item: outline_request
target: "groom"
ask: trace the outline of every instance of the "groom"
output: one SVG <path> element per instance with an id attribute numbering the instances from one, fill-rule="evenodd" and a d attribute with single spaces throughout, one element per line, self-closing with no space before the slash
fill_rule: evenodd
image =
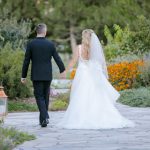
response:
<path id="1" fill-rule="evenodd" d="M 21 82 L 25 84 L 26 80 L 28 69 L 30 63 L 30 59 L 32 61 L 31 74 L 31 79 L 33 83 L 34 91 L 34 93 L 36 100 L 37 105 L 40 112 L 39 120 L 40 122 L 41 127 L 46 127 L 49 122 L 48 120 L 49 118 L 48 112 L 49 100 L 49 93 L 50 87 L 49 89 L 52 79 L 52 65 L 51 61 L 52 57 L 53 57 L 58 66 L 62 77 L 66 76 L 65 75 L 65 68 L 63 63 L 61 59 L 56 51 L 56 49 L 53 43 L 45 38 L 47 31 L 47 26 L 44 24 L 38 24 L 36 28 L 37 36 L 37 37 L 27 44 L 27 47 L 23 64 L 22 71 L 22 75 Z"/>

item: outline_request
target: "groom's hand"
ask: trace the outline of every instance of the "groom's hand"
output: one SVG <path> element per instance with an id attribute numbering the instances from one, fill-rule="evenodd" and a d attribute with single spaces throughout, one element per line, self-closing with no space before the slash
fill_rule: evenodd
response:
<path id="1" fill-rule="evenodd" d="M 21 83 L 24 84 L 26 83 L 26 78 L 21 78 Z"/>
<path id="2" fill-rule="evenodd" d="M 66 71 L 62 72 L 60 75 L 61 79 L 65 79 L 66 77 Z"/>

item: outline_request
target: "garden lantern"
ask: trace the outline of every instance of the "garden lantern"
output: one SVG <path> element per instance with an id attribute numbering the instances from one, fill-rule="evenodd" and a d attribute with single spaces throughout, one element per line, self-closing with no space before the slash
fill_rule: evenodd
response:
<path id="1" fill-rule="evenodd" d="M 3 117 L 7 115 L 7 96 L 4 91 L 4 89 L 1 85 L 0 88 L 0 120 L 4 118 Z"/>

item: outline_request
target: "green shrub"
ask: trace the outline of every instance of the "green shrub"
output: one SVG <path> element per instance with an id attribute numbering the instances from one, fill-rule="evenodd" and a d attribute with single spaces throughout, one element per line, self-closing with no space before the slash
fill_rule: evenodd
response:
<path id="1" fill-rule="evenodd" d="M 0 84 L 2 84 L 4 86 L 6 94 L 11 98 L 16 98 L 16 97 L 20 98 L 23 97 L 27 97 L 31 96 L 31 82 L 29 82 L 25 85 L 22 85 L 20 81 L 21 75 L 21 71 L 24 54 L 23 49 L 28 39 L 26 38 L 29 36 L 31 29 L 31 22 L 29 21 L 22 21 L 18 22 L 15 18 L 3 18 L 3 16 L 0 16 Z"/>
<path id="2" fill-rule="evenodd" d="M 139 55 L 139 56 L 135 54 L 130 55 L 132 54 L 126 54 L 122 56 L 118 56 L 110 60 L 109 61 L 110 64 L 112 64 L 124 62 L 132 62 L 138 60 L 143 59 L 143 57 Z"/>
<path id="3" fill-rule="evenodd" d="M 29 104 L 24 102 L 12 101 L 8 101 L 8 110 L 9 112 L 22 111 L 20 112 L 26 111 L 30 111 L 30 112 L 34 111 L 38 111 L 37 105 L 35 104 Z"/>
<path id="4" fill-rule="evenodd" d="M 112 35 L 112 31 L 106 26 L 105 25 L 104 32 L 105 36 L 107 40 L 107 43 L 104 48 L 107 59 L 112 59 L 118 56 L 126 55 L 127 54 L 131 55 L 135 54 L 138 55 L 142 55 L 150 51 L 150 29 L 150 20 L 146 18 L 143 16 L 139 16 L 136 22 L 136 26 L 135 28 L 131 30 L 129 26 L 124 27 L 126 28 L 121 28 L 120 26 L 115 24 L 113 27 L 113 31 L 114 33 Z"/>
<path id="5" fill-rule="evenodd" d="M 135 82 L 133 86 L 137 88 L 137 87 L 144 86 L 145 87 L 150 86 L 150 60 L 146 60 L 145 63 L 145 65 L 141 67 L 139 67 L 140 72 L 141 72 L 138 77 L 135 81 Z"/>
<path id="6" fill-rule="evenodd" d="M 123 104 L 135 107 L 150 107 L 150 87 L 140 87 L 142 88 L 134 89 L 130 89 L 119 92 L 121 93 L 120 99 L 119 97 L 119 102 L 123 103 Z"/>
<path id="7" fill-rule="evenodd" d="M 24 48 L 24 46 L 27 41 L 27 39 L 31 31 L 31 22 L 29 21 L 22 21 L 18 23 L 18 21 L 14 18 L 8 18 L 10 19 L 4 18 L 6 19 L 2 18 L 2 20 L 0 17 L 0 48 L 3 48 L 7 43 L 11 43 L 12 48 L 15 49 L 20 48 Z"/>
<path id="8" fill-rule="evenodd" d="M 56 97 L 54 101 L 52 101 L 50 108 L 51 111 L 65 110 L 68 106 L 69 100 L 69 95 L 71 94 L 68 93 L 64 93 L 66 94 L 60 94 L 60 95 Z"/>
<path id="9" fill-rule="evenodd" d="M 13 128 L 4 128 L 0 127 L 0 149 L 3 150 L 12 150 L 15 146 L 24 142 L 24 141 L 28 141 L 36 139 L 35 138 L 35 136 L 34 135 L 30 135 L 26 133 L 22 132 L 20 132 L 16 130 Z"/>
<path id="10" fill-rule="evenodd" d="M 114 30 L 114 34 L 113 36 L 110 30 L 107 26 L 105 26 L 104 31 L 105 36 L 107 40 L 107 43 L 104 48 L 105 50 L 106 58 L 110 60 L 111 59 L 117 57 L 118 55 L 120 56 L 127 53 L 127 49 L 126 51 L 121 49 L 122 45 L 128 40 L 129 40 L 129 38 L 131 34 L 130 30 L 129 32 L 129 28 L 127 25 L 127 27 L 123 29 L 118 25 L 114 24 L 113 28 Z"/>
<path id="11" fill-rule="evenodd" d="M 22 62 L 23 62 L 24 53 L 22 50 L 18 49 L 17 48 L 15 52 L 11 47 L 11 44 L 7 44 L 2 50 L 1 48 L 0 55 L 0 81 L 3 85 L 5 89 L 6 94 L 11 98 L 14 98 L 19 97 L 17 98 L 27 97 L 31 96 L 31 83 L 29 80 L 27 84 L 24 84 L 26 85 L 21 84 L 20 80 L 21 78 Z"/>
<path id="12" fill-rule="evenodd" d="M 1 135 L 0 140 L 0 149 L 3 150 L 12 150 L 15 146 L 11 140 L 12 139 L 6 138 Z"/>
<path id="13" fill-rule="evenodd" d="M 68 105 L 69 104 L 65 101 L 59 100 L 52 102 L 50 109 L 51 111 L 55 111 L 66 110 L 66 109 Z"/>
<path id="14" fill-rule="evenodd" d="M 130 40 L 129 40 L 126 42 L 125 43 L 122 47 L 123 51 L 124 50 L 128 47 L 129 47 L 129 51 L 130 51 L 135 54 L 142 54 L 148 52 L 150 52 L 150 31 L 149 33 L 150 29 L 150 19 L 148 19 L 143 16 L 139 16 L 136 22 L 136 25 L 132 32 L 131 37 L 130 35 Z"/>

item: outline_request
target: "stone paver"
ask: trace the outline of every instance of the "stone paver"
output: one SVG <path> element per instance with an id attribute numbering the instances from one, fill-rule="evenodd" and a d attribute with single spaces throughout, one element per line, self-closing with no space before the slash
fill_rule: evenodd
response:
<path id="1" fill-rule="evenodd" d="M 25 142 L 24 144 L 20 145 L 13 150 L 150 150 L 150 108 L 133 108 L 118 104 L 117 103 L 117 107 L 122 114 L 136 123 L 136 127 L 132 128 L 115 129 L 103 130 L 69 130 L 61 129 L 57 128 L 57 124 L 63 116 L 64 112 L 50 112 L 51 119 L 48 128 L 41 128 L 38 124 L 38 113 L 10 113 L 5 121 L 5 126 L 12 126 L 22 131 L 26 131 L 36 135 L 37 139 L 33 141 Z"/>

